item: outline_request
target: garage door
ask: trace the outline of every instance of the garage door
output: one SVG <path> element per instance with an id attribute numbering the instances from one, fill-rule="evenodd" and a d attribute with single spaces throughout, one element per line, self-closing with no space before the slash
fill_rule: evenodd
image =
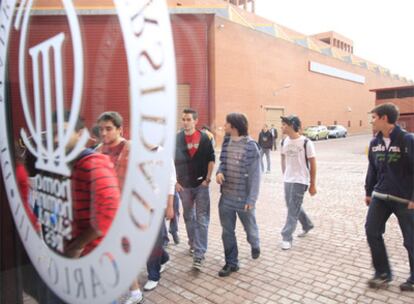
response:
<path id="1" fill-rule="evenodd" d="M 271 129 L 271 125 L 274 125 L 278 132 L 278 137 L 280 140 L 281 132 L 281 121 L 280 117 L 284 115 L 284 109 L 280 108 L 265 108 L 265 122 Z"/>

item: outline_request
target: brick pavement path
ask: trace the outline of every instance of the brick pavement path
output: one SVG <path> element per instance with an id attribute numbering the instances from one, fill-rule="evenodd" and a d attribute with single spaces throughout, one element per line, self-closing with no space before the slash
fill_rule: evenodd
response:
<path id="1" fill-rule="evenodd" d="M 354 136 L 350 138 L 317 142 L 316 147 L 318 155 L 318 194 L 314 197 L 306 196 L 304 206 L 315 224 L 315 229 L 304 239 L 295 239 L 291 250 L 283 252 L 280 248 L 280 231 L 285 219 L 286 213 L 283 197 L 279 152 L 272 152 L 272 173 L 264 175 L 260 196 L 257 206 L 257 217 L 260 233 L 262 254 L 259 259 L 253 261 L 250 257 L 250 249 L 239 221 L 237 228 L 240 263 L 240 271 L 226 278 L 219 278 L 217 273 L 224 264 L 221 236 L 221 229 L 218 218 L 218 187 L 212 182 L 211 217 L 209 244 L 205 265 L 201 272 L 191 270 L 192 260 L 188 253 L 184 224 L 182 218 L 180 224 L 180 234 L 182 241 L 178 246 L 170 245 L 168 249 L 172 259 L 162 276 L 159 286 L 153 291 L 145 293 L 147 304 L 176 304 L 238 303 L 371 303 L 414 304 L 414 293 L 400 293 L 398 286 L 408 275 L 409 266 L 406 251 L 403 247 L 401 234 L 394 216 L 388 222 L 385 239 L 395 277 L 389 289 L 374 291 L 366 288 L 366 281 L 372 274 L 368 249 L 364 233 L 364 220 L 367 209 L 363 202 L 364 194 L 363 187 L 367 164 L 365 152 L 370 136 Z M 139 278 L 144 285 L 146 275 L 142 273 Z M 29 304 L 35 301 L 25 301 Z"/>
<path id="2" fill-rule="evenodd" d="M 257 204 L 257 219 L 260 231 L 262 255 L 257 261 L 250 258 L 250 248 L 245 238 L 245 234 L 238 221 L 237 229 L 240 263 L 240 271 L 226 278 L 218 278 L 217 273 L 224 264 L 220 225 L 218 217 L 218 187 L 212 183 L 211 223 L 209 233 L 209 246 L 204 267 L 201 272 L 193 271 L 191 267 L 192 260 L 188 253 L 184 224 L 182 218 L 180 224 L 180 234 L 182 241 L 178 246 L 170 245 L 168 249 L 171 255 L 171 261 L 163 274 L 159 285 L 153 292 L 146 292 L 146 303 L 198 303 L 385 303 L 414 303 L 414 293 L 400 293 L 398 285 L 408 277 L 408 260 L 396 219 L 392 217 L 388 223 L 385 239 L 395 277 L 389 289 L 374 291 L 366 288 L 366 281 L 372 274 L 369 254 L 364 232 L 364 222 L 367 209 L 363 202 L 364 194 L 363 187 L 367 164 L 365 150 L 370 136 L 354 136 L 349 138 L 316 142 L 318 157 L 318 194 L 314 197 L 306 196 L 304 206 L 315 224 L 315 229 L 304 239 L 295 239 L 291 250 L 283 252 L 280 248 L 280 231 L 285 219 L 286 211 L 283 198 L 279 151 L 272 153 L 272 173 L 264 175 L 259 200 Z M 145 275 L 141 274 L 140 280 L 145 283 Z"/>

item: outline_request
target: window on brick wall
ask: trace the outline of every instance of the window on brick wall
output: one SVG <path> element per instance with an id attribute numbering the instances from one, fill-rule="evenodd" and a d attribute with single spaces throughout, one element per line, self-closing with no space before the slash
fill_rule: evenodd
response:
<path id="1" fill-rule="evenodd" d="M 363 123 L 362 120 L 360 120 L 359 125 L 361 128 Z"/>
<path id="2" fill-rule="evenodd" d="M 319 121 L 318 120 L 317 125 L 321 125 L 321 121 Z"/>
<path id="3" fill-rule="evenodd" d="M 351 121 L 348 121 L 348 127 L 351 127 Z"/>
<path id="4" fill-rule="evenodd" d="M 332 123 L 335 125 L 337 125 L 337 121 L 336 120 Z"/>

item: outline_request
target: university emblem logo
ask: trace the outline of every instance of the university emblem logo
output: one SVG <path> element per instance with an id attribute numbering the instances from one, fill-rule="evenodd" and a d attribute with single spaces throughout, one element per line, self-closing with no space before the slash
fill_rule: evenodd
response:
<path id="1" fill-rule="evenodd" d="M 165 0 L 114 0 L 112 9 L 109 14 L 117 19 L 120 35 L 116 38 L 121 39 L 126 61 L 125 70 L 128 77 L 127 108 L 131 145 L 124 185 L 117 213 L 106 236 L 92 252 L 78 259 L 65 258 L 65 243 L 72 240 L 74 214 L 72 180 L 72 164 L 84 150 L 90 137 L 87 131 L 82 132 L 72 149 L 66 149 L 77 127 L 78 120 L 85 110 L 94 107 L 94 101 L 84 96 L 92 59 L 85 60 L 87 27 L 79 18 L 95 18 L 90 9 L 84 9 L 72 0 L 50 0 L 50 6 L 39 0 L 2 0 L 0 14 L 0 131 L 0 162 L 11 209 L 18 231 L 28 254 L 41 277 L 56 294 L 68 303 L 109 303 L 121 295 L 128 287 L 146 261 L 151 251 L 164 215 L 171 161 L 173 157 L 175 142 L 176 83 L 173 44 L 167 6 Z M 18 167 L 20 153 L 16 147 L 16 142 L 20 142 L 34 160 L 32 171 L 26 183 L 22 183 Z M 40 31 L 32 29 L 35 22 L 44 30 Z M 165 148 L 158 152 L 152 148 L 159 145 Z M 101 90 L 111 89 L 107 81 Z M 104 74 L 105 68 L 100 68 L 96 75 Z M 107 37 L 107 43 L 111 44 L 114 37 Z M 67 30 L 59 30 L 63 23 Z M 70 114 L 69 119 L 65 116 L 69 108 Z M 27 186 L 27 196 L 22 190 Z M 118 75 L 107 75 L 108 79 Z"/>
<path id="2" fill-rule="evenodd" d="M 30 14 L 32 10 L 33 0 L 27 0 L 20 3 L 15 24 L 15 30 L 21 30 L 19 56 L 19 72 L 21 100 L 23 105 L 23 111 L 33 144 L 25 130 L 21 129 L 21 136 L 27 148 L 37 158 L 36 168 L 69 177 L 70 173 L 67 163 L 73 160 L 81 152 L 89 138 L 88 132 L 83 133 L 75 148 L 67 155 L 65 149 L 66 145 L 70 139 L 70 135 L 75 131 L 75 126 L 80 111 L 83 80 L 83 59 L 80 27 L 72 1 L 68 0 L 61 0 L 68 17 L 69 25 L 73 40 L 73 50 L 75 59 L 74 66 L 74 85 L 71 106 L 71 116 L 66 129 L 63 128 L 64 118 L 64 110 L 62 52 L 62 46 L 65 39 L 65 33 L 60 33 L 30 48 L 29 53 L 32 61 L 34 93 L 34 120 L 30 112 L 30 103 L 26 85 L 26 64 L 25 55 Z M 54 148 L 54 133 L 52 119 L 53 108 L 56 110 L 57 121 L 56 128 L 58 140 L 58 146 Z M 41 126 L 43 114 L 45 118 L 45 126 Z M 45 129 L 45 138 L 41 137 Z M 50 81 L 53 74 L 55 81 Z M 54 82 L 55 87 L 51 88 Z"/>

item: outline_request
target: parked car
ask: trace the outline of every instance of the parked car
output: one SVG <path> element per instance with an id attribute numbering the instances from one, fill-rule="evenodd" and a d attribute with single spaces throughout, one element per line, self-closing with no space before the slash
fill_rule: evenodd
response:
<path id="1" fill-rule="evenodd" d="M 347 130 L 344 126 L 340 125 L 331 125 L 327 127 L 327 128 L 329 132 L 329 137 L 331 138 L 335 138 L 346 137 L 347 135 Z"/>
<path id="2" fill-rule="evenodd" d="M 310 126 L 305 129 L 303 133 L 305 136 L 313 140 L 326 139 L 328 139 L 329 134 L 328 130 L 326 126 L 321 125 L 319 126 Z"/>

